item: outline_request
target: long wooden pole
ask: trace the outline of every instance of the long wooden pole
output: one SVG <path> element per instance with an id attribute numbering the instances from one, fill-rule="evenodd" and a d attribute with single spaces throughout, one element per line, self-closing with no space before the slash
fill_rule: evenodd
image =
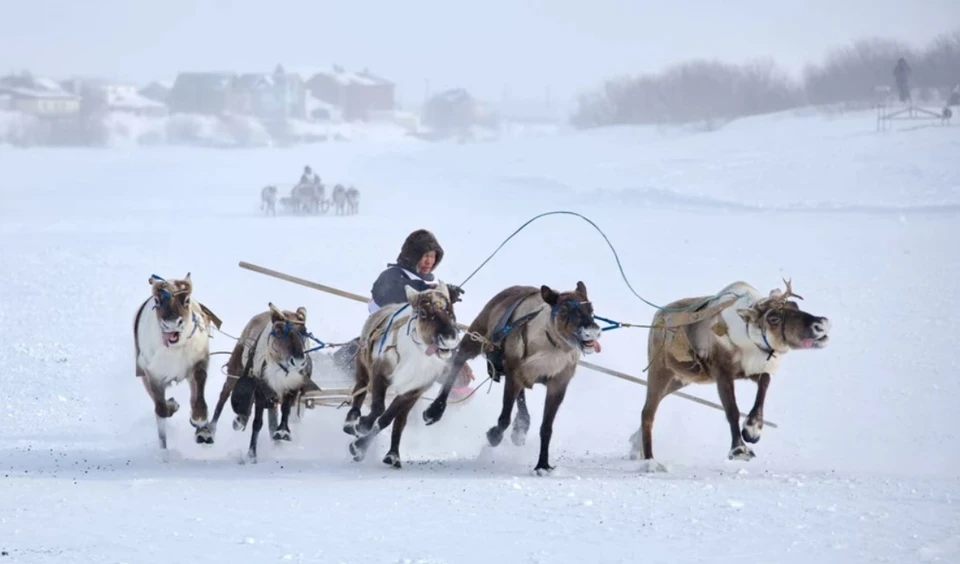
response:
<path id="1" fill-rule="evenodd" d="M 243 261 L 239 261 L 239 267 L 307 287 L 363 303 L 367 303 L 369 298 L 287 274 Z M 624 380 L 645 386 L 649 385 L 646 380 L 631 375 L 594 364 L 580 359 L 579 364 L 587 368 Z M 723 411 L 722 405 L 692 395 L 677 391 L 671 394 L 708 407 Z M 764 420 L 764 425 L 773 428 L 777 428 L 776 423 Z M 457 324 L 463 331 L 468 329 L 467 325 Z M 740 412 L 741 417 L 746 418 L 747 414 Z"/>

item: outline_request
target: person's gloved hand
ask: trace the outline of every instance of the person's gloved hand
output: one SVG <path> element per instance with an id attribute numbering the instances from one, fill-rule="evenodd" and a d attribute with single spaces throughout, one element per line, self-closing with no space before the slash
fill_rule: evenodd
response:
<path id="1" fill-rule="evenodd" d="M 456 303 L 461 301 L 461 295 L 466 292 L 457 285 L 447 284 L 447 288 L 450 296 L 451 303 Z"/>

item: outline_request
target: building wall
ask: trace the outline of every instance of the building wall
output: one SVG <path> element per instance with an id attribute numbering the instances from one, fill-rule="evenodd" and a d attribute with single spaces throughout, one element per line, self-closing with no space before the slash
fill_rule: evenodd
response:
<path id="1" fill-rule="evenodd" d="M 26 113 L 42 116 L 59 116 L 72 115 L 78 113 L 80 108 L 80 99 L 52 98 L 37 98 L 19 97 L 14 99 L 13 104 L 13 109 Z"/>

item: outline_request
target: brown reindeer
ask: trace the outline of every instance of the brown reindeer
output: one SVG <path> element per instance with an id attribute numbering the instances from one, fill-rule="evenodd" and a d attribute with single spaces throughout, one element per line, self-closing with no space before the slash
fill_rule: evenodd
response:
<path id="1" fill-rule="evenodd" d="M 496 380 L 505 375 L 503 402 L 497 424 L 487 431 L 488 443 L 495 447 L 502 441 L 503 433 L 510 424 L 514 403 L 519 407 L 511 438 L 516 445 L 523 444 L 530 425 L 530 416 L 526 406 L 525 389 L 531 389 L 535 383 L 545 384 L 547 391 L 540 433 L 540 453 L 534 472 L 543 476 L 554 469 L 549 463 L 549 447 L 555 418 L 581 355 L 601 351 L 599 340 L 602 332 L 593 317 L 593 308 L 583 282 L 578 282 L 575 291 L 558 292 L 545 285 L 538 289 L 531 286 L 513 286 L 501 291 L 487 303 L 468 329 L 468 334 L 483 336 L 483 341 L 473 338 L 464 340 L 444 378 L 442 390 L 423 415 L 428 426 L 435 423 L 442 417 L 455 377 L 466 362 L 481 354 L 485 342 L 496 344 L 497 348 L 488 358 L 494 366 L 492 375 Z"/>
<path id="2" fill-rule="evenodd" d="M 214 443 L 214 431 L 207 422 L 207 405 L 205 401 L 205 386 L 209 361 L 209 333 L 211 323 L 220 328 L 220 320 L 208 309 L 192 298 L 192 280 L 189 272 L 182 280 L 165 280 L 155 275 L 149 279 L 152 295 L 137 310 L 133 324 L 136 361 L 136 376 L 141 378 L 146 389 L 154 404 L 160 448 L 167 449 L 167 435 L 166 422 L 180 407 L 174 398 L 166 398 L 166 390 L 172 384 L 186 380 L 190 381 L 191 401 L 191 413 L 190 422 L 195 428 L 196 443 L 209 444 Z M 154 311 L 154 315 L 148 314 L 148 308 Z"/>
<path id="3" fill-rule="evenodd" d="M 652 431 L 657 408 L 664 397 L 692 383 L 716 385 L 731 433 L 731 448 L 728 454 L 729 459 L 748 460 L 756 455 L 744 442 L 755 443 L 760 440 L 763 423 L 763 407 L 768 386 L 782 356 L 794 349 L 818 349 L 827 346 L 830 323 L 828 319 L 802 311 L 792 297 L 803 298 L 793 293 L 790 282 L 785 280 L 786 292 L 775 289 L 766 298 L 748 283 L 738 282 L 729 285 L 713 298 L 702 297 L 681 299 L 666 306 L 656 313 L 648 336 L 649 380 L 640 428 L 631 437 L 631 459 L 643 456 L 646 471 L 665 471 L 664 466 L 654 460 L 652 446 Z M 689 325 L 678 327 L 659 327 L 671 311 L 678 311 L 700 303 L 702 310 L 732 294 L 737 300 L 716 314 Z M 758 387 L 754 404 L 741 431 L 734 382 L 738 379 L 749 379 L 757 383 Z"/>
<path id="4" fill-rule="evenodd" d="M 425 391 L 442 375 L 447 363 L 460 340 L 453 305 L 446 285 L 442 281 L 437 288 L 418 292 L 409 286 L 406 287 L 407 303 L 387 305 L 371 314 L 365 322 L 360 335 L 360 349 L 357 356 L 354 396 L 344 424 L 344 431 L 358 437 L 348 446 L 355 462 L 363 459 L 371 442 L 381 430 L 392 424 L 391 446 L 383 462 L 396 468 L 401 468 L 399 445 L 409 412 Z M 361 410 L 368 388 L 372 394 L 371 411 L 362 417 Z M 385 397 L 388 389 L 396 395 L 385 409 Z"/>
<path id="5" fill-rule="evenodd" d="M 234 430 L 244 430 L 249 419 L 251 408 L 255 410 L 248 455 L 249 459 L 256 460 L 258 436 L 263 424 L 263 411 L 268 409 L 270 433 L 274 441 L 291 441 L 289 425 L 290 410 L 302 390 L 312 382 L 312 362 L 307 352 L 307 309 L 301 306 L 294 312 L 280 310 L 270 302 L 268 311 L 257 314 L 247 323 L 232 352 L 227 364 L 228 376 L 222 388 L 211 424 L 215 428 L 227 399 L 231 399 L 231 405 L 236 415 L 233 425 Z M 280 421 L 277 423 L 277 408 L 280 404 Z"/>

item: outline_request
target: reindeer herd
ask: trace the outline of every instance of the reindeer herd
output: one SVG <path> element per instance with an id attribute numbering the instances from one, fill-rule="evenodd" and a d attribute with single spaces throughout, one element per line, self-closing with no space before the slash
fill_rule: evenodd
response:
<path id="1" fill-rule="evenodd" d="M 354 461 L 363 460 L 376 436 L 390 426 L 391 441 L 383 463 L 401 468 L 400 444 L 410 411 L 436 381 L 442 390 L 421 415 L 428 426 L 441 420 L 454 382 L 464 364 L 482 354 L 487 358 L 492 379 L 503 382 L 503 408 L 485 436 L 491 447 L 499 445 L 517 409 L 510 438 L 514 444 L 523 445 L 531 422 L 524 392 L 539 383 L 547 388 L 540 430 L 540 452 L 534 472 L 539 475 L 551 473 L 549 449 L 554 422 L 582 355 L 601 352 L 601 333 L 585 283 L 579 281 L 572 290 L 557 290 L 547 286 L 510 286 L 492 297 L 463 332 L 445 284 L 419 293 L 408 287 L 406 303 L 386 306 L 366 318 L 361 333 L 352 400 L 342 428 L 353 439 L 347 447 Z M 248 457 L 256 461 L 258 438 L 266 411 L 272 441 L 291 441 L 290 412 L 304 391 L 316 388 L 310 351 L 306 307 L 283 311 L 272 303 L 249 319 L 227 363 L 227 375 L 212 418 L 208 419 L 205 389 L 210 356 L 208 333 L 222 322 L 193 296 L 193 284 L 189 272 L 181 281 L 150 277 L 151 295 L 137 310 L 134 323 L 136 370 L 154 404 L 160 448 L 167 449 L 166 421 L 178 411 L 176 400 L 165 398 L 168 387 L 185 379 L 191 386 L 191 420 L 197 444 L 214 444 L 219 417 L 229 399 L 234 413 L 233 430 L 244 431 L 253 412 Z M 784 292 L 774 288 L 766 297 L 746 282 L 732 283 L 713 296 L 682 298 L 656 311 L 647 343 L 650 376 L 639 428 L 630 439 L 632 459 L 642 458 L 645 471 L 666 471 L 653 457 L 652 431 L 658 405 L 667 396 L 691 384 L 715 384 L 731 431 L 730 459 L 749 460 L 756 455 L 747 444 L 760 441 L 766 392 L 782 356 L 792 350 L 824 348 L 829 340 L 830 320 L 801 310 L 788 280 Z M 741 429 L 734 384 L 739 378 L 757 382 L 757 393 L 751 410 Z M 670 322 L 671 312 L 690 313 L 683 321 Z M 369 412 L 363 413 L 367 393 L 371 398 Z"/>
<path id="2" fill-rule="evenodd" d="M 359 210 L 360 191 L 353 186 L 346 187 L 337 183 L 332 190 L 331 198 L 326 198 L 326 187 L 322 184 L 304 183 L 293 186 L 289 196 L 279 197 L 277 185 L 265 185 L 261 190 L 260 210 L 267 215 L 277 215 L 277 206 L 278 200 L 283 212 L 291 214 L 306 214 L 313 215 L 326 214 L 332 207 L 336 215 L 356 215 Z"/>

